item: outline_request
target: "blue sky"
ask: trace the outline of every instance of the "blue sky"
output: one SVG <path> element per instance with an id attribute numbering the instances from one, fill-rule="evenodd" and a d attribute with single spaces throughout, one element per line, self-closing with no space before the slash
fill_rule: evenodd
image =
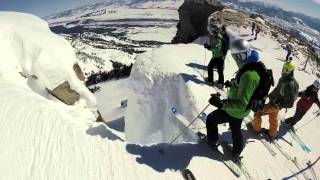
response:
<path id="1" fill-rule="evenodd" d="M 42 17 L 55 13 L 60 12 L 84 5 L 98 2 L 102 2 L 104 0 L 0 0 L 0 11 L 14 11 L 30 13 Z"/>
<path id="2" fill-rule="evenodd" d="M 25 12 L 37 15 L 43 17 L 48 15 L 77 7 L 84 5 L 93 3 L 97 2 L 101 2 L 104 0 L 0 0 L 0 10 L 12 11 Z M 266 2 L 277 5 L 284 9 L 303 13 L 311 16 L 320 18 L 320 0 L 263 0 L 254 0 L 254 1 L 261 1 Z M 249 1 L 253 1 L 253 0 L 248 0 Z"/>

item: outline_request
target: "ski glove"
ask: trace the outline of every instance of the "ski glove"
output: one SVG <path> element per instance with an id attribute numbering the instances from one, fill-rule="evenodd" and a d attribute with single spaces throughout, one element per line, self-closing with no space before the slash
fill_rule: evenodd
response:
<path id="1" fill-rule="evenodd" d="M 218 93 L 216 94 L 211 94 L 211 98 L 209 99 L 209 103 L 214 106 L 218 108 L 219 109 L 223 108 L 222 107 L 222 100 L 220 98 L 220 94 Z"/>
<path id="2" fill-rule="evenodd" d="M 224 83 L 225 87 L 228 87 L 226 88 L 231 87 L 236 87 L 237 85 L 236 79 L 230 79 L 232 80 L 228 80 Z"/>
<path id="3" fill-rule="evenodd" d="M 209 51 L 212 47 L 208 44 L 206 43 L 205 45 L 204 43 L 204 48 L 208 49 Z"/>

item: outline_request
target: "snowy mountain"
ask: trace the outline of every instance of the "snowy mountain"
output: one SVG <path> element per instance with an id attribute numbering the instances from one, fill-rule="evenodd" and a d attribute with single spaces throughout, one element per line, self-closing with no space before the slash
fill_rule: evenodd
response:
<path id="1" fill-rule="evenodd" d="M 133 0 L 129 1 L 107 1 L 78 8 L 49 16 L 45 18 L 49 24 L 52 31 L 65 37 L 72 45 L 76 50 L 77 59 L 80 59 L 79 65 L 81 66 L 85 74 L 87 81 L 97 76 L 103 76 L 107 73 L 108 79 L 123 77 L 128 76 L 113 72 L 114 66 L 120 65 L 127 69 L 130 69 L 136 55 L 152 48 L 158 47 L 163 44 L 169 43 L 176 33 L 176 26 L 179 18 L 177 10 L 183 1 L 181 0 L 177 1 L 165 0 L 154 1 L 146 0 Z"/>
<path id="2" fill-rule="evenodd" d="M 237 9 L 242 10 L 247 12 L 260 14 L 266 16 L 268 19 L 284 29 L 291 31 L 299 37 L 301 32 L 302 40 L 315 43 L 320 40 L 320 19 L 312 17 L 299 13 L 287 11 L 273 5 L 271 5 L 266 2 L 254 2 L 256 1 L 248 2 L 249 1 L 244 2 L 236 0 L 224 0 L 225 3 Z M 306 36 L 307 34 L 308 38 L 305 38 Z"/>

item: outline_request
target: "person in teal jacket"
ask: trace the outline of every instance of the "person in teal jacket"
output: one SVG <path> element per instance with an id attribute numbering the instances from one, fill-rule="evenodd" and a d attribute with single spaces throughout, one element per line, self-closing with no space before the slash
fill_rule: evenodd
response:
<path id="1" fill-rule="evenodd" d="M 206 122 L 207 134 L 207 138 L 209 145 L 213 146 L 217 146 L 218 136 L 218 124 L 229 123 L 232 135 L 233 145 L 233 157 L 237 160 L 239 160 L 239 156 L 243 149 L 243 138 L 241 130 L 241 126 L 243 118 L 249 114 L 251 109 L 247 107 L 251 98 L 251 97 L 258 86 L 260 81 L 260 76 L 256 71 L 252 70 L 248 70 L 241 74 L 239 82 L 236 80 L 228 81 L 224 84 L 230 88 L 227 97 L 227 99 L 221 100 L 219 96 L 215 94 L 211 95 L 209 102 L 214 106 L 218 108 L 208 115 Z M 231 53 L 239 68 L 239 72 L 243 68 L 248 64 L 255 63 L 259 64 L 259 55 L 257 51 L 250 48 L 250 44 L 246 40 L 240 39 L 233 42 L 230 47 Z"/>

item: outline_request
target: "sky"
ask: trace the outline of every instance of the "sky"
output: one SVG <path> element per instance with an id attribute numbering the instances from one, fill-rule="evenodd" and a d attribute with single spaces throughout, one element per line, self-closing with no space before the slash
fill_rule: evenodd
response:
<path id="1" fill-rule="evenodd" d="M 0 0 L 0 11 L 13 11 L 24 12 L 36 15 L 42 17 L 48 16 L 49 15 L 78 7 L 83 5 L 100 2 L 105 1 L 103 0 Z"/>
<path id="2" fill-rule="evenodd" d="M 42 17 L 44 17 L 48 15 L 77 7 L 84 5 L 94 3 L 101 2 L 104 0 L 27 0 L 29 1 L 23 0 L 0 0 L 0 11 L 14 11 L 30 13 Z M 261 1 L 270 3 L 278 6 L 286 10 L 298 12 L 311 16 L 315 17 L 320 18 L 320 0 L 241 0 L 244 1 Z"/>

